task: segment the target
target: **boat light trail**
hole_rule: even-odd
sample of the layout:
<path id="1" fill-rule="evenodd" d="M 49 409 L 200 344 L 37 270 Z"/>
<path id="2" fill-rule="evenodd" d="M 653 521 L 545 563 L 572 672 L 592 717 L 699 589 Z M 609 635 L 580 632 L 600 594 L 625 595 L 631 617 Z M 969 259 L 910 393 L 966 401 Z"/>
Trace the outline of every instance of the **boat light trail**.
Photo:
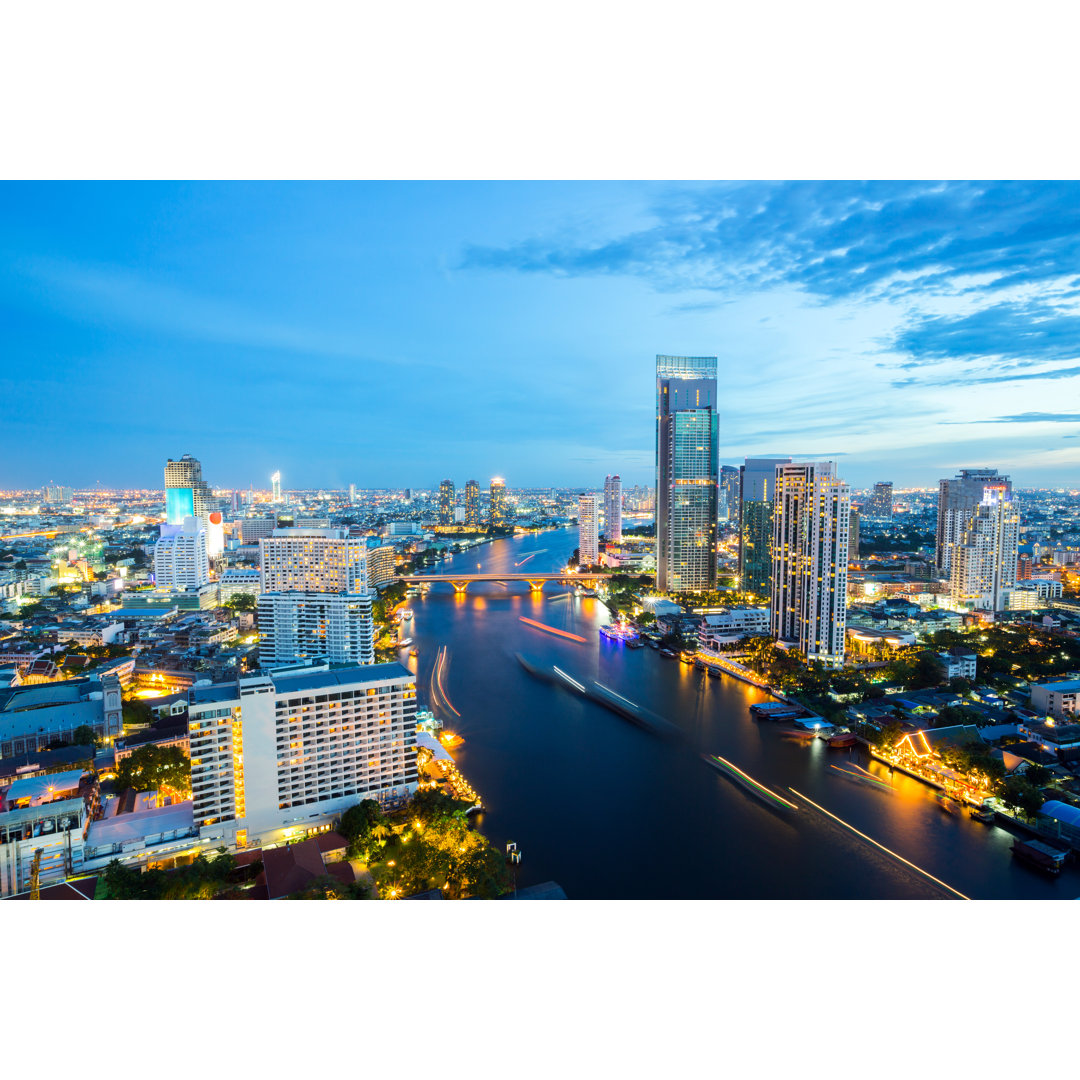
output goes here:
<path id="1" fill-rule="evenodd" d="M 832 763 L 831 767 L 844 775 L 856 780 L 872 784 L 891 792 L 894 790 L 892 786 L 869 773 L 861 772 L 855 772 L 838 765 Z"/>
<path id="2" fill-rule="evenodd" d="M 515 567 L 523 565 L 534 557 L 539 554 L 545 553 L 548 549 L 541 549 L 527 554 L 520 560 L 514 563 Z"/>
<path id="3" fill-rule="evenodd" d="M 743 771 L 721 756 L 713 754 L 709 756 L 715 761 L 720 763 L 727 769 L 735 773 L 755 791 L 776 803 L 792 810 L 798 810 L 797 805 L 787 800 L 755 780 Z"/>
<path id="4" fill-rule="evenodd" d="M 587 688 L 557 667 L 553 667 L 553 670 L 561 677 L 573 685 L 580 691 L 585 693 Z"/>
<path id="5" fill-rule="evenodd" d="M 793 788 L 788 787 L 794 794 L 854 833 L 947 890 L 962 899 L 970 900 L 971 898 L 960 892 L 907 859 L 886 847 L 818 804 Z"/>
<path id="6" fill-rule="evenodd" d="M 555 628 L 525 617 L 519 616 L 520 621 L 540 630 L 571 640 L 581 643 L 587 643 L 587 639 L 583 637 L 561 630 Z"/>
<path id="7" fill-rule="evenodd" d="M 460 714 L 450 701 L 444 687 L 443 680 L 443 674 L 448 648 L 444 645 L 440 647 L 432 674 L 432 684 L 433 690 L 437 689 L 438 695 L 433 693 L 433 697 L 439 696 L 446 707 L 460 718 Z"/>
<path id="8" fill-rule="evenodd" d="M 636 709 L 641 708 L 637 704 L 624 697 L 613 690 L 611 688 L 597 682 L 596 685 L 617 698 Z"/>

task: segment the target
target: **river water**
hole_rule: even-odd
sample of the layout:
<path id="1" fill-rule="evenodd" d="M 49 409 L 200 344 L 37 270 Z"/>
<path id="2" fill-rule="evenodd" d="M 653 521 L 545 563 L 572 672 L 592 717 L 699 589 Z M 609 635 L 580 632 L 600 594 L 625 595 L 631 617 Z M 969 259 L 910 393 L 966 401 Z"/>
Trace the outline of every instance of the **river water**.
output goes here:
<path id="1" fill-rule="evenodd" d="M 647 648 L 631 650 L 598 636 L 610 613 L 599 600 L 574 595 L 570 588 L 547 583 L 542 594 L 530 594 L 525 583 L 473 583 L 463 596 L 442 583 L 410 601 L 419 699 L 467 740 L 453 755 L 487 807 L 477 823 L 497 846 L 513 840 L 522 852 L 519 886 L 555 879 L 572 899 L 904 899 L 949 897 L 955 895 L 826 815 L 828 811 L 954 889 L 973 898 L 1080 898 L 1080 872 L 1071 867 L 1055 880 L 1013 859 L 1009 832 L 940 810 L 929 787 L 868 759 L 862 750 L 840 751 L 784 736 L 782 724 L 754 720 L 747 707 L 768 695 L 726 676 L 716 679 Z M 577 543 L 577 530 L 569 528 L 493 542 L 441 563 L 443 572 L 544 572 L 560 569 Z M 519 652 L 539 666 L 555 665 L 582 683 L 593 679 L 678 726 L 682 740 L 662 740 L 596 703 L 530 675 L 515 658 Z M 775 808 L 702 760 L 700 753 L 717 754 L 800 807 L 793 812 Z M 848 777 L 853 762 L 889 781 L 889 791 Z M 585 638 L 584 643 L 548 634 L 521 621 L 522 616 Z M 441 681 L 446 700 L 431 690 L 434 665 L 444 645 Z"/>

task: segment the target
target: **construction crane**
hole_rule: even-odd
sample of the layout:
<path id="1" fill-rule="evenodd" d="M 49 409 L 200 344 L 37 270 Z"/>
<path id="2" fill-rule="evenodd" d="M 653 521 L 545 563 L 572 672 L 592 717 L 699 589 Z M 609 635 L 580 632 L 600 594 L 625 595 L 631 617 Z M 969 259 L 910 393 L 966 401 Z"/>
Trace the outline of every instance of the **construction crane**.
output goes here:
<path id="1" fill-rule="evenodd" d="M 43 848 L 36 848 L 31 865 L 30 878 L 30 899 L 35 900 L 40 900 L 40 872 L 41 860 L 43 852 Z"/>

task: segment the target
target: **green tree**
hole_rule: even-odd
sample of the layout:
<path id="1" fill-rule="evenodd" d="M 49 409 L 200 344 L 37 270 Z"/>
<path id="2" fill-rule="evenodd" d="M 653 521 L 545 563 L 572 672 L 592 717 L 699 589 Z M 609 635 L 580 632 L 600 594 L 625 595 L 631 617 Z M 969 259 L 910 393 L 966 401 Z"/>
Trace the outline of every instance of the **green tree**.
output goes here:
<path id="1" fill-rule="evenodd" d="M 371 799 L 366 799 L 344 812 L 338 825 L 338 831 L 348 842 L 348 858 L 353 859 L 361 858 L 368 861 L 372 853 L 372 847 L 385 840 L 389 832 L 387 820 L 378 802 Z"/>
<path id="2" fill-rule="evenodd" d="M 191 781 L 191 769 L 190 760 L 179 747 L 149 744 L 138 748 L 129 756 L 120 761 L 116 769 L 117 784 L 120 789 L 133 788 L 138 791 L 165 790 L 182 798 L 190 795 Z"/>
<path id="3" fill-rule="evenodd" d="M 74 745 L 91 745 L 96 747 L 101 742 L 90 725 L 81 725 L 74 730 L 72 738 Z"/>
<path id="4" fill-rule="evenodd" d="M 231 595 L 225 603 L 224 606 L 236 613 L 253 612 L 257 609 L 257 599 L 253 594 L 246 592 L 236 592 Z"/>

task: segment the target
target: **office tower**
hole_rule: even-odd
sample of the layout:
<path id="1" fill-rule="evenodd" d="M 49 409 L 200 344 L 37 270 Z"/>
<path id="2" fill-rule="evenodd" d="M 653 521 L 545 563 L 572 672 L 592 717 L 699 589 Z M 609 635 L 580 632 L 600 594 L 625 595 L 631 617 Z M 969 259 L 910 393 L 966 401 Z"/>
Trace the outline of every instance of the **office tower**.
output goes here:
<path id="1" fill-rule="evenodd" d="M 271 475 L 272 491 L 272 502 L 276 504 L 281 502 L 281 476 L 280 471 L 276 471 Z"/>
<path id="2" fill-rule="evenodd" d="M 597 565 L 599 561 L 599 500 L 595 495 L 580 494 L 578 502 L 579 534 L 579 564 L 585 566 Z"/>
<path id="3" fill-rule="evenodd" d="M 350 483 L 349 488 L 348 500 L 350 505 L 354 505 L 356 502 L 356 487 L 355 483 Z"/>
<path id="4" fill-rule="evenodd" d="M 453 525 L 455 500 L 455 487 L 452 480 L 447 479 L 440 482 L 438 501 L 438 524 L 443 525 Z"/>
<path id="5" fill-rule="evenodd" d="M 381 546 L 367 549 L 367 576 L 368 586 L 371 591 L 377 590 L 381 585 L 390 583 L 394 576 L 396 557 L 395 549 L 391 546 Z"/>
<path id="6" fill-rule="evenodd" d="M 715 586 L 718 480 L 717 357 L 656 356 L 656 459 L 657 587 L 662 591 L 678 593 L 711 589 Z"/>
<path id="7" fill-rule="evenodd" d="M 490 483 L 490 521 L 493 526 L 505 526 L 508 521 L 505 481 L 500 478 L 493 478 Z"/>
<path id="8" fill-rule="evenodd" d="M 465 525 L 480 526 L 480 496 L 478 482 L 470 479 L 465 485 Z"/>
<path id="9" fill-rule="evenodd" d="M 725 465 L 720 468 L 720 517 L 725 520 L 731 525 L 737 528 L 739 520 L 739 481 L 740 471 L 737 467 Z"/>
<path id="10" fill-rule="evenodd" d="M 397 662 L 359 668 L 262 675 L 189 690 L 189 729 L 194 817 L 202 839 L 214 846 L 239 847 L 278 844 L 328 824 L 345 810 L 368 797 L 388 806 L 400 803 L 416 790 L 415 677 Z"/>
<path id="11" fill-rule="evenodd" d="M 985 484 L 982 501 L 967 518 L 962 537 L 952 546 L 950 577 L 950 600 L 954 608 L 999 611 L 1006 609 L 1008 592 L 1016 587 L 1018 554 L 1019 515 L 1009 482 L 1004 480 Z"/>
<path id="12" fill-rule="evenodd" d="M 238 490 L 233 490 L 231 498 L 231 509 L 233 514 L 239 513 L 242 503 L 242 493 Z"/>
<path id="13" fill-rule="evenodd" d="M 963 469 L 956 478 L 940 480 L 937 518 L 935 563 L 939 575 L 949 577 L 951 573 L 953 549 L 963 538 L 969 521 L 983 501 L 987 487 L 1004 487 L 1011 496 L 1011 481 L 993 469 Z"/>
<path id="14" fill-rule="evenodd" d="M 154 576 L 158 587 L 177 589 L 198 588 L 209 583 L 209 559 L 207 545 L 207 531 L 205 526 L 197 517 L 189 516 L 180 524 L 165 524 L 161 526 L 160 537 L 154 549 Z"/>
<path id="15" fill-rule="evenodd" d="M 258 599 L 259 663 L 264 668 L 276 665 L 325 661 L 334 664 L 366 665 L 374 662 L 374 631 L 371 594 L 357 594 L 291 591 L 261 594 Z"/>
<path id="16" fill-rule="evenodd" d="M 619 543 L 622 538 L 622 496 L 621 479 L 619 475 L 605 477 L 604 492 L 604 499 L 605 537 L 607 543 Z"/>
<path id="17" fill-rule="evenodd" d="M 73 488 L 55 485 L 49 485 L 44 488 L 42 492 L 42 501 L 48 504 L 55 505 L 67 505 L 71 503 L 73 499 Z"/>
<path id="18" fill-rule="evenodd" d="M 772 548 L 774 528 L 774 508 L 777 467 L 791 463 L 791 458 L 746 458 L 744 465 L 740 467 L 739 498 L 739 586 L 741 590 L 766 600 L 771 596 L 772 580 Z"/>
<path id="19" fill-rule="evenodd" d="M 268 537 L 260 538 L 262 592 L 329 592 L 354 594 L 367 593 L 367 549 L 365 540 L 360 537 L 349 537 L 344 529 L 278 528 Z"/>
<path id="20" fill-rule="evenodd" d="M 853 506 L 850 511 L 849 536 L 849 552 L 848 556 L 849 562 L 859 560 L 859 511 Z"/>
<path id="21" fill-rule="evenodd" d="M 201 463 L 189 454 L 185 454 L 178 460 L 168 459 L 164 471 L 164 482 L 166 502 L 166 524 L 181 525 L 187 517 L 194 516 L 200 519 L 204 525 L 208 523 L 208 516 L 213 508 L 208 484 L 202 478 Z"/>
<path id="22" fill-rule="evenodd" d="M 864 514 L 868 517 L 879 519 L 891 519 L 893 514 L 893 482 L 879 482 L 874 484 L 873 493 L 863 508 Z"/>
<path id="23" fill-rule="evenodd" d="M 845 643 L 847 576 L 850 511 L 850 493 L 847 485 L 836 477 L 833 462 L 785 464 L 776 466 L 772 587 L 770 606 L 772 634 L 781 641 L 796 645 L 808 661 L 818 660 L 832 667 L 843 664 Z"/>

